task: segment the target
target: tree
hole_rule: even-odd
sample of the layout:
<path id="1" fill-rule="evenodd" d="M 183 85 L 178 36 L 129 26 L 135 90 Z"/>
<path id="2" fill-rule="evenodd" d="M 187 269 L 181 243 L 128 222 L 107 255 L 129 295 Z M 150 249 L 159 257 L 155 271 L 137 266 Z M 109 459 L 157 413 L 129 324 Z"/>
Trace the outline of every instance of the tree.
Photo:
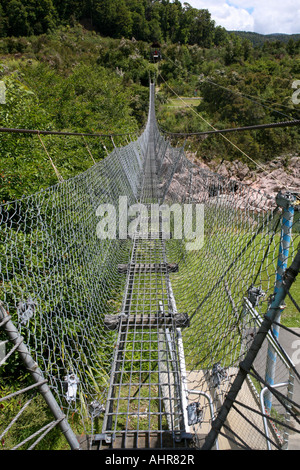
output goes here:
<path id="1" fill-rule="evenodd" d="M 154 1 L 150 6 L 149 11 L 150 15 L 149 22 L 150 34 L 150 38 L 149 36 L 150 41 L 156 41 L 161 42 L 163 38 L 163 35 L 161 27 L 162 11 L 163 5 L 158 2 Z"/>
<path id="2" fill-rule="evenodd" d="M 214 37 L 213 41 L 215 45 L 219 46 L 227 43 L 228 39 L 228 34 L 224 27 L 218 26 L 217 26 L 214 31 Z"/>
<path id="3" fill-rule="evenodd" d="M 214 28 L 215 23 L 211 20 L 211 16 L 208 10 L 198 10 L 194 9 L 194 16 L 193 20 L 191 24 L 190 37 L 189 42 L 192 44 L 197 44 L 208 48 L 212 45 Z"/>
<path id="4" fill-rule="evenodd" d="M 33 31 L 33 33 L 37 35 L 49 32 L 50 30 L 54 29 L 57 23 L 57 13 L 51 0 L 27 0 L 26 8 L 28 20 Z"/>
<path id="5" fill-rule="evenodd" d="M 2 9 L 5 20 L 7 24 L 7 31 L 8 35 L 17 37 L 35 34 L 39 35 L 47 32 L 55 27 L 58 19 L 57 12 L 53 4 L 52 0 L 9 0 Z"/>
<path id="6" fill-rule="evenodd" d="M 125 0 L 95 0 L 94 7 L 95 11 L 94 16 L 94 23 L 101 34 L 116 38 L 122 38 L 120 37 L 130 38 L 132 35 L 133 20 L 132 19 L 131 12 L 126 4 Z"/>
<path id="7" fill-rule="evenodd" d="M 115 37 L 114 23 L 114 19 L 116 15 L 116 4 L 115 0 L 95 0 L 94 10 L 95 8 L 94 19 L 95 25 L 102 34 L 108 36 Z"/>
<path id="8" fill-rule="evenodd" d="M 149 41 L 150 31 L 149 25 L 146 19 L 145 6 L 143 1 L 137 0 L 129 0 L 131 1 L 126 0 L 126 3 L 131 12 L 132 26 L 132 33 L 133 37 L 139 40 L 145 41 Z"/>
<path id="9" fill-rule="evenodd" d="M 181 15 L 180 22 L 180 37 L 179 41 L 183 44 L 189 44 L 191 43 L 190 38 L 191 40 L 191 25 L 193 21 L 195 14 L 195 9 L 190 6 L 189 4 L 185 3 L 184 4 L 184 8 Z"/>
<path id="10" fill-rule="evenodd" d="M 232 64 L 241 60 L 244 56 L 244 52 L 242 43 L 241 39 L 233 34 L 232 34 L 230 39 L 226 46 L 225 55 L 225 64 L 228 65 Z"/>
<path id="11" fill-rule="evenodd" d="M 150 30 L 149 25 L 144 16 L 144 15 L 141 14 L 135 11 L 134 10 L 131 14 L 132 22 L 132 36 L 137 39 L 140 40 L 148 42 L 149 40 L 150 34 Z"/>
<path id="12" fill-rule="evenodd" d="M 291 56 L 295 55 L 296 51 L 297 53 L 296 47 L 296 43 L 291 37 L 288 42 L 286 47 L 287 51 Z"/>
<path id="13" fill-rule="evenodd" d="M 161 5 L 158 11 L 160 16 L 160 25 L 163 37 L 167 41 L 176 42 L 177 40 L 180 25 L 179 23 L 180 19 L 180 15 L 182 8 L 180 2 L 170 3 L 169 0 L 164 0 Z"/>
<path id="14" fill-rule="evenodd" d="M 115 13 L 114 23 L 115 37 L 122 38 L 120 37 L 130 38 L 132 35 L 132 29 L 133 23 L 131 13 L 126 4 L 123 0 L 118 0 L 116 8 Z"/>
<path id="15" fill-rule="evenodd" d="M 65 1 L 57 0 L 52 0 L 58 17 L 62 23 L 68 22 L 73 18 L 77 20 L 91 13 L 92 8 L 92 14 L 95 10 L 95 6 L 96 4 L 95 0 L 90 0 L 93 2 L 92 5 L 89 3 L 89 0 L 63 0 Z"/>
<path id="16" fill-rule="evenodd" d="M 4 13 L 3 7 L 2 6 L 0 2 L 0 37 L 5 37 L 7 33 L 7 18 Z"/>
<path id="17" fill-rule="evenodd" d="M 33 30 L 28 19 L 28 13 L 26 8 L 20 0 L 9 0 L 6 6 L 6 14 L 8 26 L 8 35 L 17 37 L 22 36 L 26 36 L 32 34 Z"/>

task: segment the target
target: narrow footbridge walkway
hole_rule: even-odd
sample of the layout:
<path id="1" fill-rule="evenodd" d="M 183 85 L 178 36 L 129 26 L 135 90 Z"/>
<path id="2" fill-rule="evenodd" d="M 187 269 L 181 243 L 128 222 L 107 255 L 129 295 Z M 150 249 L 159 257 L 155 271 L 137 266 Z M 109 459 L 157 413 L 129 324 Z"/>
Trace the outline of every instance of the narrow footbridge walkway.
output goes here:
<path id="1" fill-rule="evenodd" d="M 118 337 L 112 366 L 103 427 L 102 445 L 109 444 L 113 447 L 161 447 L 173 445 L 173 439 L 180 441 L 187 425 L 185 411 L 187 405 L 182 388 L 181 362 L 178 345 L 181 326 L 187 326 L 187 317 L 177 312 L 169 273 L 178 271 L 178 265 L 167 261 L 162 215 L 159 211 L 153 216 L 153 208 L 160 204 L 161 197 L 159 188 L 158 173 L 162 156 L 157 150 L 157 139 L 158 133 L 154 109 L 154 85 L 151 85 L 148 138 L 141 186 L 138 193 L 138 201 L 146 210 L 140 212 L 140 230 L 133 234 L 133 245 L 130 263 L 117 267 L 126 277 L 126 285 L 122 311 L 118 316 L 112 315 L 106 318 L 108 325 L 113 324 L 118 327 Z M 146 227 L 143 235 L 141 227 Z"/>

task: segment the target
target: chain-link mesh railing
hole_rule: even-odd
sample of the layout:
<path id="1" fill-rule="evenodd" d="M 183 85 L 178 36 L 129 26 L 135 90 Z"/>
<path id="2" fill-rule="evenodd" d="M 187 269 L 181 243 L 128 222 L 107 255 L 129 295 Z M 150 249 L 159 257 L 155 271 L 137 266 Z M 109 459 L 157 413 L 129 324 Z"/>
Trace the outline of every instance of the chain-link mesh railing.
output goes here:
<path id="1" fill-rule="evenodd" d="M 116 396 L 108 391 L 112 388 L 112 373 L 117 375 L 116 361 L 122 363 L 122 378 L 134 373 L 136 379 L 124 380 L 124 388 L 118 385 L 119 430 L 138 431 L 141 426 L 138 413 L 143 414 L 143 431 L 179 430 L 192 447 L 201 448 L 247 353 L 266 313 L 285 268 L 294 259 L 299 243 L 299 221 L 295 196 L 283 196 L 276 201 L 239 183 L 201 169 L 186 158 L 184 148 L 174 149 L 159 132 L 152 103 L 146 128 L 139 139 L 113 151 L 107 158 L 80 175 L 32 196 L 0 206 L 1 271 L 0 278 L 2 306 L 10 315 L 30 353 L 41 369 L 52 391 L 75 433 L 81 435 L 100 433 L 107 419 L 117 422 L 113 408 Z M 297 345 L 297 329 L 280 327 L 279 332 L 269 333 L 215 442 L 217 448 L 244 447 L 253 449 L 287 447 L 288 439 L 299 434 L 299 370 L 283 347 L 281 342 Z M 122 227 L 118 224 L 124 210 L 119 197 L 126 197 L 126 208 L 140 201 L 149 209 L 150 203 L 165 204 L 184 220 L 184 207 L 204 207 L 203 245 L 188 250 L 189 232 L 178 228 L 178 219 L 171 217 L 170 230 L 172 237 L 161 241 L 165 232 L 162 219 L 157 240 L 151 242 L 147 239 L 135 243 L 136 237 L 121 236 Z M 40 404 L 30 414 L 28 405 L 16 431 L 9 424 L 26 404 L 21 395 L 6 400 L 12 389 L 29 386 L 29 375 L 24 374 L 18 356 L 12 354 L 2 364 L 1 373 L 0 432 L 3 448 L 11 448 L 23 440 L 33 415 L 35 419 L 34 427 L 45 426 Z M 156 330 L 129 330 L 127 325 L 126 348 L 116 355 L 122 337 L 120 324 L 114 319 L 127 312 L 141 316 L 160 308 L 164 310 L 172 310 L 172 321 L 162 327 L 154 314 Z M 277 322 L 299 326 L 297 287 L 294 283 L 286 300 L 287 305 Z M 132 259 L 140 267 L 134 271 L 134 284 L 139 289 L 128 297 L 129 276 L 119 266 L 132 266 Z M 286 210 L 291 210 L 288 246 L 284 245 L 284 256 L 279 254 L 283 241 Z M 11 347 L 4 332 L 0 332 L 2 351 L 8 352 Z M 100 237 L 99 233 L 109 229 L 110 222 L 116 227 L 115 236 Z M 177 313 L 189 319 L 182 328 L 174 319 Z M 158 381 L 171 380 L 162 365 L 173 369 L 172 383 Z M 149 143 L 153 162 L 149 174 Z M 136 411 L 125 412 L 134 400 Z M 142 274 L 141 263 L 148 267 L 149 274 Z M 149 390 L 145 396 L 140 393 L 141 385 Z M 173 418 L 169 407 L 176 402 Z M 165 269 L 172 262 L 176 269 Z M 182 421 L 172 429 L 174 420 Z M 152 411 L 156 399 L 157 411 Z M 278 256 L 285 266 L 278 264 Z"/>
<path id="2" fill-rule="evenodd" d="M 166 196 L 169 205 L 193 203 L 204 204 L 204 246 L 199 250 L 187 251 L 182 240 L 170 240 L 167 245 L 167 256 L 179 264 L 179 272 L 170 276 L 178 310 L 189 313 L 190 327 L 183 330 L 183 339 L 186 368 L 186 394 L 191 404 L 191 428 L 196 440 L 196 447 L 201 448 L 213 420 L 218 413 L 239 369 L 239 365 L 247 353 L 266 313 L 275 292 L 282 279 L 282 264 L 289 266 L 299 249 L 299 221 L 298 202 L 295 195 L 279 193 L 276 201 L 236 181 L 232 181 L 191 164 L 183 154 L 179 163 L 175 155 L 170 152 L 165 159 L 165 176 L 162 187 L 168 179 L 170 168 L 177 166 Z M 276 327 L 280 333 L 269 332 L 238 397 L 239 404 L 232 409 L 215 444 L 221 448 L 288 448 L 288 435 L 299 442 L 299 395 L 300 388 L 299 373 L 299 307 L 293 296 L 299 294 L 299 279 L 286 300 L 286 306 L 282 308 L 283 324 L 295 325 L 289 328 Z M 269 393 L 270 407 L 266 404 Z M 285 350 L 288 346 L 289 355 Z"/>
<path id="3" fill-rule="evenodd" d="M 101 239 L 97 237 L 97 225 L 100 219 L 96 210 L 101 204 L 110 203 L 118 207 L 119 195 L 126 194 L 129 205 L 135 202 L 142 167 L 143 147 L 145 143 L 145 135 L 121 149 L 116 148 L 104 161 L 99 162 L 83 174 L 29 197 L 2 205 L 0 211 L 1 229 L 0 274 L 1 300 L 4 309 L 11 315 L 31 353 L 44 372 L 61 406 L 66 410 L 68 417 L 73 411 L 89 418 L 89 407 L 96 399 L 100 400 L 109 380 L 109 369 L 113 354 L 113 347 L 116 334 L 103 326 L 104 314 L 117 311 L 122 301 L 122 291 L 124 287 L 124 277 L 118 273 L 118 263 L 126 262 L 130 254 L 131 240 Z M 18 360 L 13 357 L 2 366 L 1 387 L 3 396 L 20 382 Z M 6 418 L 14 405 L 5 400 L 1 410 L 1 426 L 7 426 Z M 3 356 L 9 347 L 6 336 L 1 332 Z M 4 436 L 3 447 L 12 440 Z"/>

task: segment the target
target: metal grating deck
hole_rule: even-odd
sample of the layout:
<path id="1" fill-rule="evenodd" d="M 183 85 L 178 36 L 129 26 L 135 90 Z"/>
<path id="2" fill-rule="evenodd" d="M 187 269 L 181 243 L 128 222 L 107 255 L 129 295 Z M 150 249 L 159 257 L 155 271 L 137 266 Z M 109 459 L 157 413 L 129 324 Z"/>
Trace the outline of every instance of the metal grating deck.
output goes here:
<path id="1" fill-rule="evenodd" d="M 144 239 L 137 233 L 133 240 L 133 246 L 130 263 L 124 270 L 127 279 L 122 311 L 117 320 L 118 334 L 106 406 L 103 428 L 99 448 L 117 448 L 177 447 L 185 431 L 185 423 L 182 400 L 180 357 L 178 349 L 178 315 L 171 286 L 170 271 L 176 271 L 176 265 L 167 262 L 165 250 L 165 242 L 162 238 L 162 220 L 158 219 L 156 229 L 156 239 L 150 235 L 148 239 Z M 149 215 L 151 204 L 159 203 L 157 172 L 157 163 L 153 128 L 156 124 L 154 116 L 150 121 L 149 139 L 144 169 L 143 181 L 140 190 L 139 202 L 147 207 Z M 154 111 L 153 85 L 150 113 Z M 148 223 L 148 219 L 140 221 Z"/>

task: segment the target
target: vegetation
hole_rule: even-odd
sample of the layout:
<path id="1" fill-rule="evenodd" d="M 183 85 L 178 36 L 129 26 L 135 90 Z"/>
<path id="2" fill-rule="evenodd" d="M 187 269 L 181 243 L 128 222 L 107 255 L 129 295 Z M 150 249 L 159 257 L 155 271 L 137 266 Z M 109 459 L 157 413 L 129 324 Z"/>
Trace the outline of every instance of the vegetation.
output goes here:
<path id="1" fill-rule="evenodd" d="M 136 50 L 136 46 L 130 41 L 103 39 L 93 33 L 88 33 L 79 26 L 71 30 L 64 28 L 50 35 L 26 38 L 9 38 L 2 41 L 1 46 L 2 53 L 6 54 L 0 66 L 0 80 L 4 81 L 6 88 L 6 103 L 0 105 L 0 127 L 11 127 L 15 128 L 112 134 L 110 133 L 127 134 L 136 133 L 145 121 L 147 110 L 148 89 L 138 83 L 137 78 L 148 79 L 149 60 L 140 55 L 136 60 L 136 66 L 133 70 L 129 68 L 129 55 Z M 1 134 L 0 165 L 1 171 L 0 200 L 11 200 L 54 184 L 58 181 L 49 159 L 37 135 Z M 42 138 L 45 147 L 63 177 L 68 178 L 86 169 L 93 164 L 92 156 L 97 161 L 105 156 L 113 147 L 110 139 L 87 138 L 48 136 Z M 120 145 L 125 142 L 125 137 L 115 137 L 115 143 Z M 114 68 L 119 56 L 119 69 Z"/>
<path id="2" fill-rule="evenodd" d="M 0 42 L 1 55 L 0 76 L 6 87 L 6 104 L 0 104 L 0 127 L 89 132 L 132 134 L 142 127 L 147 117 L 149 75 L 157 74 L 157 66 L 149 61 L 150 45 L 142 41 L 103 37 L 78 25 L 72 28 L 65 26 L 51 33 L 38 36 L 3 38 Z M 159 65 L 157 81 L 160 87 L 158 116 L 161 126 L 166 130 L 174 132 L 195 132 L 210 129 L 197 114 L 199 114 L 217 128 L 222 128 L 286 120 L 300 116 L 296 105 L 292 103 L 292 84 L 299 74 L 299 42 L 292 48 L 283 43 L 270 43 L 255 49 L 250 42 L 232 34 L 224 45 L 209 47 L 165 43 L 162 47 L 163 59 Z M 1 134 L 0 159 L 0 201 L 12 200 L 56 183 L 57 178 L 45 151 L 37 135 Z M 63 177 L 68 178 L 88 168 L 93 162 L 90 153 L 96 161 L 104 157 L 112 147 L 111 140 L 90 138 L 86 140 L 70 137 L 42 137 L 45 147 Z M 294 152 L 299 142 L 299 133 L 295 127 L 230 135 L 235 144 L 248 152 L 252 159 L 265 161 L 283 153 Z M 229 159 L 242 158 L 241 154 L 219 136 L 212 136 L 201 141 L 191 140 L 192 147 L 198 150 L 198 154 L 208 159 L 218 156 Z M 172 108 L 166 100 L 176 98 L 171 89 L 179 95 L 199 99 L 189 102 L 189 107 Z M 124 143 L 120 137 L 116 143 Z"/>
<path id="3" fill-rule="evenodd" d="M 185 46 L 171 45 L 166 48 L 165 59 L 160 66 L 161 75 L 165 80 L 159 78 L 160 90 L 164 96 L 158 117 L 164 129 L 170 132 L 197 132 L 212 130 L 204 119 L 217 129 L 268 123 L 294 119 L 300 117 L 299 106 L 292 102 L 293 90 L 292 85 L 299 75 L 300 42 L 296 43 L 295 48 L 290 49 L 288 45 L 280 42 L 267 43 L 261 48 L 256 48 L 247 40 L 231 35 L 227 45 L 209 49 L 196 46 Z M 278 128 L 274 130 L 255 131 L 231 134 L 229 138 L 233 143 L 246 152 L 253 160 L 265 162 L 283 154 L 294 153 L 299 145 L 299 130 L 295 128 Z M 189 139 L 197 153 L 207 159 L 219 157 L 232 160 L 247 158 L 219 135 L 206 137 L 201 140 Z M 200 98 L 200 103 L 184 108 L 171 108 L 167 100 L 174 99 L 174 92 L 182 98 L 189 97 Z"/>
<path id="4" fill-rule="evenodd" d="M 249 34 L 229 33 L 214 24 L 207 10 L 198 10 L 178 1 L 161 1 L 69 0 L 62 4 L 56 0 L 10 0 L 0 1 L 0 79 L 6 85 L 6 104 L 0 104 L 0 126 L 4 127 L 101 133 L 108 134 L 117 133 L 131 135 L 141 129 L 147 117 L 149 76 L 156 75 L 159 88 L 158 103 L 158 119 L 163 129 L 174 132 L 197 132 L 211 129 L 200 116 L 219 129 L 231 127 L 286 120 L 299 117 L 299 110 L 291 100 L 293 93 L 292 84 L 299 76 L 300 41 L 295 35 L 287 41 L 266 41 L 260 46 L 254 46 Z M 8 201 L 57 183 L 57 177 L 50 161 L 49 155 L 64 179 L 82 172 L 113 148 L 110 138 L 96 139 L 92 137 L 85 140 L 72 137 L 42 137 L 42 143 L 37 135 L 2 134 L 0 136 L 0 201 Z M 293 153 L 299 144 L 299 133 L 296 128 L 280 129 L 229 135 L 232 142 L 250 155 L 253 160 L 269 160 L 279 155 Z M 204 158 L 244 159 L 243 154 L 219 136 L 211 136 L 204 139 L 189 139 L 191 146 Z M 161 40 L 163 60 L 157 65 L 149 61 L 151 40 Z M 176 98 L 173 91 L 179 96 L 199 98 L 189 102 L 189 106 L 174 107 L 168 100 Z M 126 141 L 124 137 L 115 138 L 120 145 Z"/>
<path id="5" fill-rule="evenodd" d="M 227 34 L 224 28 L 216 27 L 208 10 L 200 10 L 193 8 L 187 3 L 183 4 L 178 0 L 123 0 L 67 0 L 63 2 L 59 0 L 0 0 L 0 37 L 13 36 L 17 37 L 43 34 L 52 31 L 59 26 L 66 25 L 73 25 L 79 21 L 87 27 L 105 36 L 116 38 L 133 38 L 148 42 L 155 41 L 167 41 L 193 44 L 195 43 L 207 47 L 213 44 L 220 44 Z"/>
<path id="6" fill-rule="evenodd" d="M 248 34 L 229 33 L 214 24 L 207 10 L 197 10 L 176 0 L 172 3 L 168 0 L 65 0 L 0 0 L 0 81 L 4 82 L 6 90 L 5 103 L 0 104 L 0 126 L 24 129 L 52 130 L 123 135 L 114 136 L 115 145 L 123 145 L 142 128 L 147 118 L 149 76 L 156 76 L 158 88 L 158 120 L 163 129 L 174 132 L 196 132 L 210 129 L 200 116 L 218 129 L 299 118 L 299 106 L 292 102 L 292 84 L 300 75 L 300 42 L 298 37 L 256 41 Z M 49 156 L 63 178 L 67 179 L 84 171 L 101 159 L 114 147 L 110 137 L 99 137 L 46 136 L 0 133 L 0 201 L 5 202 L 31 194 L 57 183 L 57 178 Z M 252 159 L 266 161 L 280 155 L 295 152 L 299 145 L 299 131 L 294 127 L 272 130 L 230 134 L 231 141 L 250 155 Z M 189 138 L 189 144 L 203 158 L 243 159 L 240 152 L 218 135 L 201 139 Z M 45 408 L 38 400 L 31 415 L 29 411 L 19 428 L 21 437 L 26 437 L 28 421 L 35 427 L 34 417 L 41 414 L 41 422 L 47 419 Z M 158 65 L 150 61 L 150 46 L 153 41 L 160 41 L 163 59 Z M 9 406 L 12 416 L 21 405 L 19 398 L 0 408 L 1 421 Z M 291 315 L 283 320 L 290 326 L 299 326 L 297 312 L 288 299 Z M 52 434 L 48 448 L 60 447 L 57 436 Z M 40 234 L 31 232 L 32 240 Z M 17 442 L 19 435 L 13 436 L 12 441 Z M 299 304 L 298 293 L 292 292 Z M 77 326 L 70 322 L 70 331 Z M 10 371 L 12 382 L 16 378 Z"/>

